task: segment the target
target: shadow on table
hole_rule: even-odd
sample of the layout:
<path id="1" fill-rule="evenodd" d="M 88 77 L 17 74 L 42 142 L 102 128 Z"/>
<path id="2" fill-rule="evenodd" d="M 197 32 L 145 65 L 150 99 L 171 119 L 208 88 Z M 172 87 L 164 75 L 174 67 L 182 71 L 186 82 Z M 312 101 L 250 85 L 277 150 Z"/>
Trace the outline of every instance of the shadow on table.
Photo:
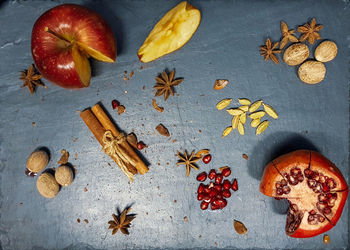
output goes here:
<path id="1" fill-rule="evenodd" d="M 318 151 L 317 147 L 310 141 L 302 135 L 296 133 L 288 132 L 277 132 L 267 137 L 262 140 L 254 147 L 248 162 L 248 171 L 249 175 L 256 179 L 260 181 L 263 175 L 264 170 L 266 165 L 271 161 L 279 156 L 293 151 L 302 149 Z M 280 200 L 270 199 L 271 201 L 274 212 L 281 214 L 285 214 L 289 207 L 288 200 Z"/>

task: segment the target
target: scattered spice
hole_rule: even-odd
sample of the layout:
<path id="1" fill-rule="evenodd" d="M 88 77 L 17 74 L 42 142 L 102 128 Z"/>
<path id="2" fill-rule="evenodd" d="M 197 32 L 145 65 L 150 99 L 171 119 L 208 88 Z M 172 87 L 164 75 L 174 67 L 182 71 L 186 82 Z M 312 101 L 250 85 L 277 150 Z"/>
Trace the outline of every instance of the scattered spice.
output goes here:
<path id="1" fill-rule="evenodd" d="M 210 152 L 210 150 L 208 149 L 201 149 L 203 150 L 199 150 L 195 155 L 195 157 L 200 158 L 201 158 L 205 155 L 209 154 Z"/>
<path id="2" fill-rule="evenodd" d="M 64 149 L 62 149 L 61 152 L 62 155 L 61 156 L 58 162 L 57 162 L 59 165 L 63 165 L 67 163 L 69 158 L 69 152 Z"/>
<path id="3" fill-rule="evenodd" d="M 118 111 L 118 115 L 120 115 L 125 112 L 125 107 L 123 105 L 119 105 L 121 106 L 118 106 L 117 113 Z"/>
<path id="4" fill-rule="evenodd" d="M 231 103 L 232 99 L 232 98 L 228 99 L 224 99 L 217 103 L 216 108 L 219 110 L 221 110 L 225 108 Z"/>
<path id="5" fill-rule="evenodd" d="M 294 43 L 285 50 L 283 56 L 283 61 L 287 64 L 291 66 L 295 66 L 300 64 L 306 60 L 309 56 L 310 53 L 307 45 L 302 43 Z"/>
<path id="6" fill-rule="evenodd" d="M 316 84 L 324 80 L 326 73 L 326 69 L 325 65 L 321 62 L 316 61 L 312 60 L 308 60 L 301 65 L 298 70 L 298 75 L 301 81 L 308 84 Z"/>
<path id="7" fill-rule="evenodd" d="M 111 226 L 108 228 L 113 230 L 112 233 L 112 235 L 116 234 L 118 231 L 119 230 L 124 234 L 129 235 L 128 229 L 130 226 L 131 221 L 137 217 L 134 215 L 126 215 L 130 212 L 131 208 L 126 208 L 121 214 L 118 219 L 117 215 L 113 214 L 112 213 L 113 220 L 112 220 L 107 223 Z"/>
<path id="8" fill-rule="evenodd" d="M 184 218 L 184 222 L 188 222 L 188 217 L 186 215 Z"/>
<path id="9" fill-rule="evenodd" d="M 136 136 L 135 133 L 129 133 L 126 138 L 128 142 L 132 147 L 137 148 L 137 145 L 138 141 Z"/>
<path id="10" fill-rule="evenodd" d="M 133 77 L 134 73 L 134 71 L 131 71 L 129 74 L 129 79 L 131 79 Z"/>
<path id="11" fill-rule="evenodd" d="M 36 123 L 34 122 L 32 122 L 32 126 L 36 126 Z"/>
<path id="12" fill-rule="evenodd" d="M 289 41 L 292 42 L 298 42 L 298 38 L 294 35 L 293 35 L 295 31 L 294 29 L 290 30 L 288 30 L 288 27 L 286 23 L 282 21 L 281 24 L 281 28 L 282 38 L 279 49 L 280 48 L 281 49 L 285 47 L 285 45 L 287 45 Z"/>
<path id="13" fill-rule="evenodd" d="M 330 243 L 330 239 L 329 235 L 325 234 L 323 237 L 323 241 L 325 244 L 329 244 Z"/>
<path id="14" fill-rule="evenodd" d="M 84 188 L 84 192 L 87 192 L 88 190 L 85 186 Z"/>
<path id="15" fill-rule="evenodd" d="M 321 38 L 320 34 L 317 32 L 320 31 L 323 27 L 323 25 L 316 25 L 316 20 L 317 19 L 313 18 L 310 23 L 307 23 L 303 25 L 298 27 L 298 32 L 303 33 L 300 38 L 300 42 L 302 42 L 308 40 L 309 43 L 313 45 L 316 40 L 320 40 Z"/>
<path id="16" fill-rule="evenodd" d="M 240 234 L 245 234 L 247 233 L 247 229 L 243 223 L 239 221 L 235 220 L 234 221 L 234 227 L 237 233 Z"/>
<path id="17" fill-rule="evenodd" d="M 31 94 L 34 94 L 35 90 L 37 86 L 42 86 L 45 88 L 47 88 L 45 84 L 41 81 L 42 76 L 36 69 L 33 63 L 29 68 L 28 70 L 21 71 L 20 80 L 23 80 L 23 85 L 21 86 L 22 88 L 27 86 Z"/>
<path id="18" fill-rule="evenodd" d="M 338 49 L 336 43 L 332 41 L 324 41 L 318 45 L 316 49 L 314 54 L 317 61 L 324 62 L 328 62 L 332 60 L 336 57 Z"/>
<path id="19" fill-rule="evenodd" d="M 79 223 L 82 221 L 78 218 L 77 221 Z"/>
<path id="20" fill-rule="evenodd" d="M 118 101 L 114 99 L 113 101 L 112 99 L 111 105 L 112 103 L 112 108 L 115 109 L 117 109 L 120 105 L 119 101 Z"/>
<path id="21" fill-rule="evenodd" d="M 147 147 L 146 143 L 145 145 L 143 141 L 141 141 L 137 143 L 137 149 L 140 150 L 141 150 Z"/>
<path id="22" fill-rule="evenodd" d="M 246 160 L 248 160 L 248 155 L 244 153 L 243 155 L 242 153 L 242 157 Z"/>
<path id="23" fill-rule="evenodd" d="M 177 203 L 177 200 L 174 200 L 174 203 Z"/>
<path id="24" fill-rule="evenodd" d="M 155 94 L 156 97 L 162 95 L 164 95 L 164 99 L 165 101 L 168 99 L 169 95 L 173 95 L 174 97 L 174 92 L 173 87 L 179 85 L 183 80 L 183 78 L 177 79 L 175 80 L 174 78 L 175 72 L 176 71 L 172 70 L 169 75 L 164 70 L 161 74 L 161 77 L 158 77 L 158 75 L 155 79 L 156 81 L 156 85 L 152 88 L 154 88 L 157 90 Z"/>
<path id="25" fill-rule="evenodd" d="M 177 152 L 177 156 L 179 159 L 179 160 L 176 164 L 177 166 L 181 165 L 185 165 L 186 167 L 186 176 L 188 177 L 190 173 L 190 169 L 192 168 L 196 170 L 199 170 L 199 168 L 194 164 L 200 160 L 200 158 L 195 157 L 194 152 L 193 150 L 189 156 L 186 150 L 185 150 L 183 154 L 180 154 L 180 152 Z"/>
<path id="26" fill-rule="evenodd" d="M 225 169 L 226 169 L 230 168 L 228 166 L 224 166 L 217 169 L 221 172 Z"/>
<path id="27" fill-rule="evenodd" d="M 84 219 L 84 222 L 87 224 L 90 222 L 86 219 Z"/>
<path id="28" fill-rule="evenodd" d="M 159 112 L 163 112 L 164 110 L 164 108 L 157 105 L 157 104 L 155 99 L 152 99 L 152 104 L 155 110 L 157 110 Z"/>
<path id="29" fill-rule="evenodd" d="M 280 42 L 275 42 L 272 46 L 272 43 L 270 39 L 268 37 L 267 39 L 264 46 L 260 46 L 260 54 L 265 57 L 265 61 L 267 61 L 270 59 L 276 64 L 278 64 L 278 59 L 275 54 L 280 54 L 281 52 L 281 50 L 277 50 L 276 48 L 278 47 L 279 43 Z"/>
<path id="30" fill-rule="evenodd" d="M 157 125 L 156 129 L 160 135 L 162 135 L 168 137 L 170 136 L 170 134 L 168 130 L 163 124 L 158 124 L 160 125 Z"/>
<path id="31" fill-rule="evenodd" d="M 224 79 L 219 79 L 215 81 L 214 86 L 213 85 L 214 90 L 219 90 L 224 88 L 229 82 L 228 80 Z"/>

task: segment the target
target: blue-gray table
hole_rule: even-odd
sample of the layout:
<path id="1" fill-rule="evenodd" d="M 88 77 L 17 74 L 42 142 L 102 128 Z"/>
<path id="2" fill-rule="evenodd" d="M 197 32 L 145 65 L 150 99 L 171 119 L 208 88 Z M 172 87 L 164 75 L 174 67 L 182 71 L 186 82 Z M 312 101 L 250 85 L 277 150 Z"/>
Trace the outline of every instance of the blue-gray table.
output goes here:
<path id="1" fill-rule="evenodd" d="M 349 82 L 350 4 L 346 1 L 191 1 L 202 13 L 201 24 L 191 40 L 178 51 L 146 65 L 140 63 L 137 57 L 137 50 L 160 17 L 179 1 L 76 1 L 93 9 L 105 17 L 117 36 L 118 51 L 117 64 L 93 63 L 93 76 L 90 88 L 73 91 L 62 89 L 46 81 L 47 89 L 40 88 L 31 96 L 28 90 L 20 88 L 19 71 L 29 67 L 33 60 L 30 51 L 31 30 L 35 21 L 43 12 L 65 1 L 10 1 L 0 3 L 0 174 L 0 249 L 48 249 L 175 248 L 293 248 L 298 249 L 333 248 L 342 249 L 349 248 L 348 201 L 338 225 L 328 232 L 332 243 L 324 245 L 322 235 L 308 239 L 296 239 L 285 236 L 285 206 L 259 193 L 259 183 L 264 165 L 276 155 L 297 148 L 317 149 L 340 168 L 348 181 L 349 174 Z M 258 48 L 268 36 L 275 41 L 280 40 L 280 21 L 284 20 L 291 29 L 303 24 L 313 17 L 325 27 L 320 32 L 322 38 L 336 41 L 339 51 L 335 60 L 326 63 L 327 73 L 325 80 L 317 85 L 305 85 L 298 79 L 295 67 L 291 67 L 282 62 L 278 65 L 263 60 Z M 138 177 L 131 185 L 112 160 L 102 152 L 100 146 L 76 112 L 99 102 L 103 103 L 121 129 L 128 133 L 133 130 L 149 147 L 142 153 L 150 164 L 149 173 Z M 197 150 L 208 147 L 214 157 L 209 165 L 199 164 L 203 170 L 229 165 L 239 182 L 239 191 L 233 194 L 224 210 L 214 211 L 201 211 L 195 193 L 198 185 L 195 171 L 186 179 L 184 167 L 175 167 L 177 150 Z M 49 167 L 57 167 L 61 149 L 66 148 L 71 154 L 70 161 L 78 170 L 72 186 L 62 189 L 57 197 L 51 200 L 41 197 L 36 190 L 35 180 L 24 175 L 27 156 L 38 146 L 48 146 L 52 155 Z M 278 111 L 280 119 L 271 121 L 270 127 L 260 136 L 256 136 L 253 129 L 246 125 L 246 136 L 240 136 L 236 131 L 222 139 L 222 131 L 231 123 L 231 117 L 225 112 L 216 111 L 215 104 L 224 97 L 236 100 L 242 97 L 255 100 L 262 99 Z M 177 95 L 165 101 L 157 97 L 158 104 L 166 109 L 162 114 L 152 108 L 154 77 L 165 69 L 176 69 L 176 76 L 185 78 L 183 83 L 176 88 Z M 118 233 L 112 236 L 107 224 L 112 213 L 131 205 L 137 217 L 132 223 L 129 237 Z M 238 235 L 233 229 L 233 218 L 244 222 L 249 232 L 245 235 Z M 213 83 L 217 78 L 229 79 L 230 83 L 223 91 L 213 91 Z M 126 113 L 118 116 L 109 104 L 115 98 L 126 107 Z M 156 133 L 154 129 L 160 122 L 170 129 L 171 140 Z M 123 81 L 124 71 L 136 72 L 129 81 Z M 248 161 L 242 158 L 243 152 L 249 156 Z M 312 53 L 315 46 L 310 46 Z"/>

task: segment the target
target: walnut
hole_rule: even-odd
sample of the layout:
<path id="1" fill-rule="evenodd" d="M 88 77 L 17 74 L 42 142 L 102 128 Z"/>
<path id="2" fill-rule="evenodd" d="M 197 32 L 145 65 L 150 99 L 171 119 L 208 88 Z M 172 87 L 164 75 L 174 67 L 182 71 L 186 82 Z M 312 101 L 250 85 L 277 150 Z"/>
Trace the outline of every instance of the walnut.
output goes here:
<path id="1" fill-rule="evenodd" d="M 73 172 L 69 166 L 63 165 L 56 170 L 55 174 L 55 178 L 58 183 L 63 186 L 68 186 L 72 184 L 73 180 Z"/>
<path id="2" fill-rule="evenodd" d="M 42 196 L 46 198 L 54 198 L 58 193 L 60 189 L 60 187 L 53 175 L 48 172 L 44 172 L 46 173 L 42 173 L 38 178 L 36 184 L 37 189 Z"/>
<path id="3" fill-rule="evenodd" d="M 42 171 L 47 165 L 49 161 L 49 155 L 43 150 L 39 150 L 31 153 L 32 154 L 28 157 L 26 166 L 29 171 L 36 173 Z"/>

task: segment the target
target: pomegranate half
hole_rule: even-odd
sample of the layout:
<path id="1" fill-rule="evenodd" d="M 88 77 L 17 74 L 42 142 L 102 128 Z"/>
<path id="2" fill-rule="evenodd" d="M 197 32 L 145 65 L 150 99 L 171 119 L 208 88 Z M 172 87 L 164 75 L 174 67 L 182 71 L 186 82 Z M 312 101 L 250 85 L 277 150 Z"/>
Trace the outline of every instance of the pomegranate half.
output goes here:
<path id="1" fill-rule="evenodd" d="M 296 238 L 300 238 L 313 237 L 329 230 L 336 224 L 340 217 L 348 195 L 348 186 L 343 176 L 338 168 L 326 158 L 318 152 L 307 150 L 299 150 L 281 156 L 270 162 L 266 167 L 260 185 L 260 191 L 265 195 L 279 199 L 288 199 L 290 206 L 288 211 L 285 230 L 288 236 Z"/>

